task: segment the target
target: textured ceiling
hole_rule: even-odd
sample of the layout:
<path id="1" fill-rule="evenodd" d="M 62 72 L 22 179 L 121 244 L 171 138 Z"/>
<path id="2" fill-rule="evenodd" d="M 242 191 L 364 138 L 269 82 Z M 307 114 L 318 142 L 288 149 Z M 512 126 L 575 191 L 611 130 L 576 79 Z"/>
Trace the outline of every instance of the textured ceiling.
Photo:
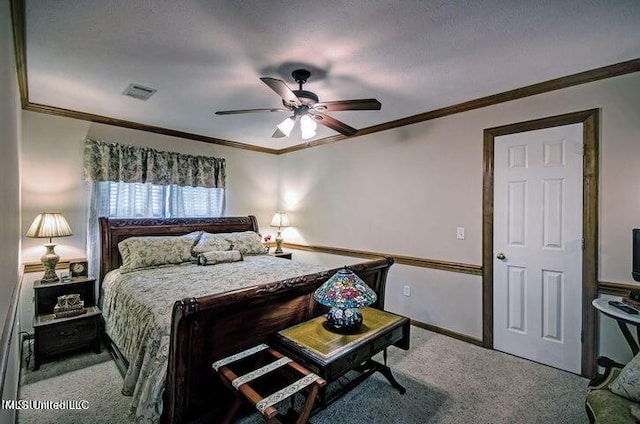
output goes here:
<path id="1" fill-rule="evenodd" d="M 475 1 L 277 0 L 200 1 L 108 0 L 64 1 L 26 0 L 26 43 L 29 102 L 36 103 L 233 141 L 279 149 L 303 143 L 298 132 L 285 139 L 271 139 L 275 125 L 288 115 L 280 113 L 214 116 L 216 110 L 281 107 L 279 97 L 258 79 L 263 75 L 282 79 L 296 89 L 289 72 L 301 66 L 314 72 L 305 87 L 325 101 L 376 97 L 382 104 L 382 111 L 331 111 L 331 115 L 358 129 L 516 88 L 640 57 L 640 0 L 502 0 Z M 131 82 L 158 89 L 147 103 L 121 95 Z M 315 139 L 335 135 L 334 131 L 321 127 Z"/>

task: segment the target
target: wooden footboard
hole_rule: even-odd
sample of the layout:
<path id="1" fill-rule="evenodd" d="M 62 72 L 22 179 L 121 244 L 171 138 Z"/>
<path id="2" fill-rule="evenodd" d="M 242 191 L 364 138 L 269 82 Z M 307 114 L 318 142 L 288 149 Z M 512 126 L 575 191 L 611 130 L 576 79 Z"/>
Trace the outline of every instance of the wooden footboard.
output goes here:
<path id="1" fill-rule="evenodd" d="M 324 313 L 325 308 L 313 300 L 312 293 L 337 270 L 333 270 L 229 292 L 197 298 L 187 298 L 174 304 L 167 376 L 163 398 L 162 423 L 220 422 L 220 412 L 227 409 L 230 395 L 211 368 L 212 362 L 255 344 L 267 341 L 270 334 Z M 101 241 L 100 284 L 106 273 L 122 264 L 118 244 L 129 237 L 181 235 L 200 230 L 215 233 L 246 231 L 259 231 L 256 217 L 250 215 L 239 217 L 149 219 L 100 218 Z M 386 277 L 393 260 L 386 258 L 349 266 L 378 294 L 378 301 L 372 306 L 383 309 L 384 304 Z M 112 349 L 123 371 L 128 366 L 114 345 Z"/>
<path id="2" fill-rule="evenodd" d="M 313 292 L 337 270 L 332 270 L 225 293 L 197 298 L 186 298 L 174 304 L 167 379 L 164 392 L 162 423 L 217 422 L 230 404 L 230 395 L 211 368 L 211 364 L 216 360 L 262 342 L 267 342 L 271 334 L 324 313 L 326 309 L 313 300 Z M 373 306 L 383 310 L 387 272 L 393 261 L 390 257 L 349 266 L 378 294 L 378 301 Z"/>

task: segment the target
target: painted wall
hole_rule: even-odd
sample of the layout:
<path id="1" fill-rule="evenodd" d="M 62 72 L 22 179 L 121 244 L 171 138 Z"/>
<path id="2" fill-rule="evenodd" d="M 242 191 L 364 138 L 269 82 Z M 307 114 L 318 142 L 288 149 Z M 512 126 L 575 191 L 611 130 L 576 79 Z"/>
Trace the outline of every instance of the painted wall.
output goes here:
<path id="1" fill-rule="evenodd" d="M 502 104 L 280 156 L 280 207 L 290 212 L 293 227 L 283 234 L 288 241 L 407 255 L 480 265 L 482 260 L 482 196 L 483 130 L 492 127 L 594 108 L 601 108 L 600 177 L 599 276 L 600 280 L 631 283 L 630 229 L 640 226 L 640 168 L 636 163 L 640 155 L 640 97 L 640 75 L 636 73 Z M 481 277 L 395 265 L 390 272 L 386 303 L 387 308 L 417 320 L 480 339 L 482 326 Z M 616 330 L 605 326 L 607 344 L 614 338 L 620 345 L 615 351 L 624 356 L 626 346 Z M 456 227 L 466 227 L 466 240 L 456 240 Z M 403 285 L 410 285 L 411 297 L 402 296 Z"/>
<path id="2" fill-rule="evenodd" d="M 0 221 L 0 245 L 2 249 L 0 256 L 0 316 L 3 328 L 8 319 L 8 312 L 12 295 L 18 281 L 18 268 L 20 260 L 20 197 L 19 180 L 20 176 L 19 161 L 21 119 L 20 106 L 9 1 L 0 2 L 0 94 L 0 154 Z M 19 338 L 17 332 L 13 333 L 7 370 L 2 387 L 1 398 L 7 400 L 16 399 L 19 367 L 19 355 L 15 349 Z M 14 423 L 14 411 L 0 409 L 0 423 Z M 7 329 L 11 333 L 12 327 Z"/>
<path id="3" fill-rule="evenodd" d="M 23 112 L 22 160 L 22 234 L 26 233 L 28 227 L 40 211 L 60 211 L 67 219 L 74 233 L 71 237 L 57 239 L 56 251 L 62 258 L 85 257 L 86 225 L 88 202 L 87 187 L 82 178 L 83 146 L 85 138 L 90 138 L 189 154 L 206 155 L 226 158 L 227 184 L 225 207 L 225 215 L 240 215 L 255 214 L 262 229 L 267 233 L 272 233 L 268 225 L 277 205 L 277 160 L 276 156 L 149 133 L 32 112 Z M 37 261 L 44 252 L 42 240 L 23 237 L 23 261 Z"/>
<path id="4" fill-rule="evenodd" d="M 195 154 L 208 154 L 225 157 L 229 168 L 226 215 L 256 213 L 265 232 L 274 209 L 289 210 L 293 227 L 286 229 L 283 236 L 289 241 L 383 252 L 475 264 L 481 264 L 482 135 L 484 128 L 593 108 L 601 108 L 599 267 L 601 280 L 630 283 L 630 229 L 639 226 L 640 196 L 640 169 L 633 164 L 640 155 L 640 119 L 640 100 L 634 95 L 640 87 L 640 75 L 632 74 L 498 105 L 278 157 L 70 119 L 23 112 L 22 199 L 23 234 L 35 215 L 44 208 L 60 210 L 67 216 L 76 234 L 72 237 L 58 240 L 61 257 L 84 256 L 87 192 L 81 179 L 82 141 L 86 137 Z M 415 319 L 475 338 L 481 339 L 481 277 L 398 265 L 394 265 L 390 274 L 386 302 L 387 308 Z M 625 345 L 615 328 L 602 324 L 600 338 L 606 349 L 614 343 L 614 359 L 623 360 Z M 23 239 L 24 261 L 37 261 L 43 250 L 39 240 Z M 328 257 L 296 252 L 297 259 L 338 264 L 354 262 L 352 258 Z M 466 228 L 466 240 L 455 239 L 456 226 Z M 402 295 L 404 285 L 410 286 L 411 297 Z"/>
<path id="5" fill-rule="evenodd" d="M 19 95 L 9 6 L 8 2 L 1 2 L 0 7 L 0 26 L 2 33 L 0 45 L 0 98 L 0 182 L 0 200 L 0 217 L 2 221 L 0 228 L 0 245 L 4 247 L 0 260 L 0 317 L 4 318 L 8 309 L 12 291 L 17 282 L 19 258 L 19 242 L 20 180 L 19 159 L 20 122 L 21 116 Z"/>

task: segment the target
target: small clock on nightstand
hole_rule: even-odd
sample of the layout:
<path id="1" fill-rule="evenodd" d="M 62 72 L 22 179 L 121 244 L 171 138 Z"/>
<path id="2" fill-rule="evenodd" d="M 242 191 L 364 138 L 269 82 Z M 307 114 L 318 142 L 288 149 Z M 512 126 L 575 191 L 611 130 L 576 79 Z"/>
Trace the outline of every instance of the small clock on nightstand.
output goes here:
<path id="1" fill-rule="evenodd" d="M 88 262 L 86 261 L 78 261 L 76 262 L 70 262 L 70 274 L 71 278 L 83 277 L 87 277 L 88 275 Z"/>

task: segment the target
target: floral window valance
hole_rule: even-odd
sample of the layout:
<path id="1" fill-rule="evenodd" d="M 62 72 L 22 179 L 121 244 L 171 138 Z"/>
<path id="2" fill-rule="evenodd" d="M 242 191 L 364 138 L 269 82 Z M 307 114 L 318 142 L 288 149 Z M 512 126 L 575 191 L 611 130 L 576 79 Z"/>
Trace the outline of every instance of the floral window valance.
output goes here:
<path id="1" fill-rule="evenodd" d="M 149 148 L 137 147 L 87 139 L 84 148 L 84 179 L 91 181 L 106 181 L 136 183 L 150 183 L 158 185 L 172 185 L 213 188 L 224 188 L 226 176 L 225 159 L 211 157 L 186 155 L 174 152 L 159 151 Z"/>

